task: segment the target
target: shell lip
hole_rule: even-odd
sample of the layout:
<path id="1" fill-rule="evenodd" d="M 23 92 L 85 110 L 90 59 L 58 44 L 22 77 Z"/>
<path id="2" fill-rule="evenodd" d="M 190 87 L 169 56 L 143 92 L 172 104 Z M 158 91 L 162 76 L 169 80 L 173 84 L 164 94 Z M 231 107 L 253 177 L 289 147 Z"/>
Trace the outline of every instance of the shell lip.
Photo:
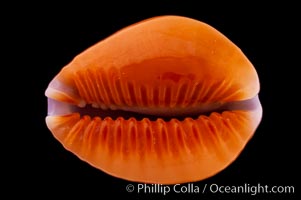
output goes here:
<path id="1" fill-rule="evenodd" d="M 159 119 L 163 119 L 165 121 L 169 121 L 175 119 L 182 121 L 186 118 L 196 119 L 201 116 L 209 116 L 214 112 L 221 113 L 225 111 L 243 110 L 247 111 L 251 111 L 259 109 L 261 107 L 258 95 L 250 99 L 239 101 L 224 103 L 207 104 L 207 105 L 183 108 L 172 108 L 164 107 L 166 108 L 150 107 L 138 107 L 140 106 L 132 107 L 127 107 L 109 106 L 100 108 L 94 104 L 88 104 L 84 103 L 81 105 L 77 105 L 57 100 L 48 97 L 48 116 L 60 116 L 78 113 L 82 116 L 88 115 L 92 118 L 97 117 L 104 118 L 109 117 L 115 119 L 121 117 L 125 119 L 135 118 L 137 120 L 142 120 L 146 118 L 152 121 L 155 121 Z"/>

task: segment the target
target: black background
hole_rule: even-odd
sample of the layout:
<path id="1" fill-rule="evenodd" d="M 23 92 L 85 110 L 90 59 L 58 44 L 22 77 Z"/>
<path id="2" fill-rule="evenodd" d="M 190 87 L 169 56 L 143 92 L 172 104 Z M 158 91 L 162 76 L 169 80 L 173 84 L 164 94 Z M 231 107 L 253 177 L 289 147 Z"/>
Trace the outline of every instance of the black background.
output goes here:
<path id="1" fill-rule="evenodd" d="M 294 6 L 280 2 L 266 5 L 244 2 L 233 4 L 212 2 L 212 6 L 201 3 L 163 1 L 166 3 L 138 3 L 122 2 L 109 4 L 105 3 L 93 4 L 86 3 L 54 4 L 49 3 L 21 4 L 13 5 L 9 17 L 10 21 L 4 20 L 9 27 L 3 31 L 8 34 L 4 40 L 8 41 L 7 52 L 11 55 L 7 69 L 13 71 L 6 73 L 10 84 L 4 85 L 3 93 L 9 103 L 13 103 L 15 111 L 10 108 L 7 114 L 9 128 L 3 134 L 11 139 L 1 141 L 9 146 L 2 152 L 7 161 L 3 165 L 8 167 L 9 178 L 6 185 L 15 188 L 16 194 L 23 188 L 29 187 L 21 195 L 30 197 L 37 196 L 44 197 L 50 195 L 56 197 L 65 196 L 70 198 L 85 195 L 86 199 L 100 199 L 114 198 L 120 194 L 125 198 L 142 199 L 150 195 L 159 199 L 171 197 L 178 199 L 182 198 L 209 199 L 223 199 L 227 197 L 238 199 L 291 199 L 296 198 L 298 191 L 297 180 L 300 156 L 297 151 L 298 144 L 296 136 L 300 133 L 299 122 L 299 99 L 297 95 L 300 91 L 300 83 L 296 71 L 300 64 L 297 60 L 298 56 L 298 35 L 296 27 L 300 25 Z M 233 185 L 242 185 L 246 183 L 252 185 L 294 185 L 296 194 L 271 194 L 267 195 L 259 194 L 255 196 L 236 194 L 202 194 L 170 194 L 165 197 L 161 194 L 146 194 L 128 193 L 125 189 L 130 182 L 110 176 L 92 167 L 64 149 L 55 139 L 45 125 L 45 118 L 47 111 L 47 101 L 44 92 L 52 78 L 76 55 L 92 45 L 126 26 L 147 18 L 160 15 L 180 15 L 190 17 L 207 23 L 216 28 L 239 46 L 256 68 L 261 82 L 261 90 L 259 94 L 263 109 L 263 119 L 254 136 L 237 160 L 227 168 L 215 176 L 202 181 L 193 183 L 201 188 L 206 184 Z M 138 183 L 132 183 L 135 187 Z"/>

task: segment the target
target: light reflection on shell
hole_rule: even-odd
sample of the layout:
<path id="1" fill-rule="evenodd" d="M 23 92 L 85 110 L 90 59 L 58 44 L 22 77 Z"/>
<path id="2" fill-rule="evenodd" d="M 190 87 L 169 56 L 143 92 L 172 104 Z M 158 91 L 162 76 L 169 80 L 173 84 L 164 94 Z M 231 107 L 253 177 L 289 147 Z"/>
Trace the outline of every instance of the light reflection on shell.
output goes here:
<path id="1" fill-rule="evenodd" d="M 146 20 L 123 29 L 86 50 L 61 70 L 57 76 L 51 81 L 46 91 L 48 99 L 48 115 L 46 119 L 47 126 L 55 137 L 70 151 L 93 166 L 114 176 L 128 180 L 140 182 L 170 184 L 203 180 L 221 171 L 236 159 L 254 133 L 261 119 L 262 109 L 258 98 L 259 82 L 255 69 L 240 49 L 218 31 L 207 24 L 189 18 L 177 16 L 162 16 Z"/>

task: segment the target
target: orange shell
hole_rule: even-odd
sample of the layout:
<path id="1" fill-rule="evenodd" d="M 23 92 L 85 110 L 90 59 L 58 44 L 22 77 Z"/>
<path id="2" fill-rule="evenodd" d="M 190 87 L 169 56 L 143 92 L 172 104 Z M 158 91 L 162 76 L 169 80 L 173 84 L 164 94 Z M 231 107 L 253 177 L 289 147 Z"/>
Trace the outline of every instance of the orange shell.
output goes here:
<path id="1" fill-rule="evenodd" d="M 46 91 L 46 96 L 54 100 L 83 107 L 87 104 L 91 104 L 103 110 L 109 109 L 138 112 L 147 114 L 158 115 L 158 120 L 143 119 L 139 121 L 133 117 L 126 119 L 121 116 L 115 119 L 110 117 L 93 117 L 86 115 L 82 116 L 78 113 L 50 114 L 46 119 L 47 125 L 53 134 L 66 148 L 88 163 L 114 176 L 129 180 L 140 182 L 170 184 L 202 180 L 219 172 L 235 160 L 255 131 L 261 119 L 262 111 L 257 95 L 259 91 L 259 81 L 255 69 L 240 49 L 218 31 L 207 24 L 186 17 L 172 16 L 163 16 L 149 19 L 123 29 L 86 50 L 80 54 L 53 79 Z M 254 105 L 250 107 L 213 112 L 215 107 L 223 104 L 246 101 L 251 99 Z M 175 116 L 171 121 L 164 121 L 161 117 L 165 114 Z M 194 119 L 188 113 L 200 113 L 198 118 Z M 187 116 L 183 121 L 176 118 L 179 114 Z M 206 107 L 210 109 L 210 115 L 202 114 Z"/>

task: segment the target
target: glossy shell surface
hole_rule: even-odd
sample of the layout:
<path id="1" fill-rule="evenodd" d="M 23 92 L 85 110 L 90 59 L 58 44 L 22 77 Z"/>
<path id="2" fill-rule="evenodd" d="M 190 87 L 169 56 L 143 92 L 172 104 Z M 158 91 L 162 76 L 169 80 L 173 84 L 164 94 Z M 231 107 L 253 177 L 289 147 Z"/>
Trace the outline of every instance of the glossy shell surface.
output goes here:
<path id="1" fill-rule="evenodd" d="M 254 133 L 261 119 L 262 109 L 258 98 L 259 82 L 255 68 L 239 48 L 216 29 L 200 21 L 180 16 L 162 16 L 149 19 L 122 29 L 79 54 L 54 77 L 45 92 L 48 99 L 48 115 L 46 119 L 47 126 L 55 137 L 70 151 L 93 166 L 107 173 L 120 178 L 137 182 L 171 184 L 203 180 L 221 171 L 236 159 Z"/>

